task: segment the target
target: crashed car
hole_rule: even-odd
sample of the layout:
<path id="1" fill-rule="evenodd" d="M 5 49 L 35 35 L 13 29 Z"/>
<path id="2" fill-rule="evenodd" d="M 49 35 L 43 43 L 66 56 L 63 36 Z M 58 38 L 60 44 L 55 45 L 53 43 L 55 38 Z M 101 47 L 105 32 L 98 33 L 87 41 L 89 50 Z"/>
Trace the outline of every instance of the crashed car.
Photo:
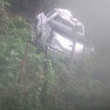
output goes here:
<path id="1" fill-rule="evenodd" d="M 59 52 L 62 52 L 66 54 L 70 54 L 72 50 L 73 41 L 75 36 L 81 37 L 83 40 L 84 36 L 84 28 L 83 24 L 78 21 L 77 19 L 73 18 L 72 14 L 67 10 L 63 9 L 54 8 L 52 11 L 48 12 L 43 12 L 36 16 L 34 28 L 36 31 L 36 39 L 35 41 L 36 45 L 41 45 L 45 47 L 46 45 L 47 44 L 48 44 L 50 48 Z M 83 42 L 79 41 L 77 41 L 75 49 L 75 51 L 81 53 L 83 50 Z"/>

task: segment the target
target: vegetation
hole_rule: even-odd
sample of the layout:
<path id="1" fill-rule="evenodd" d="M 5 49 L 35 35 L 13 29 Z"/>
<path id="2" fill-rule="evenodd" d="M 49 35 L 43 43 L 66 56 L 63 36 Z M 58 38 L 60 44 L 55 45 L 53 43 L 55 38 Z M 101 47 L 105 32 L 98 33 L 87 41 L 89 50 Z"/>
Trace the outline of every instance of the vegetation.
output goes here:
<path id="1" fill-rule="evenodd" d="M 107 31 L 108 27 L 104 28 L 105 25 L 102 25 L 102 29 L 97 30 L 97 24 L 101 24 L 91 19 L 90 20 L 91 10 L 88 18 L 86 14 L 85 16 L 83 12 L 90 11 L 83 7 L 79 1 L 72 3 L 76 5 L 73 6 L 80 6 L 79 11 L 76 7 L 74 10 L 70 7 L 66 7 L 64 3 L 60 3 L 56 1 L 44 0 L 42 3 L 46 10 L 45 6 L 49 8 L 54 7 L 54 3 L 61 5 L 61 7 L 65 7 L 77 13 L 77 12 L 81 14 L 82 19 L 85 24 L 87 39 L 91 41 L 91 44 L 95 47 L 95 51 L 87 54 L 86 59 L 84 66 L 84 71 L 82 72 L 81 66 L 81 62 L 78 62 L 73 65 L 73 69 L 71 73 L 68 70 L 68 65 L 67 63 L 68 59 L 64 56 L 56 54 L 52 54 L 49 58 L 48 65 L 48 70 L 44 72 L 44 62 L 45 62 L 43 49 L 39 54 L 37 47 L 36 49 L 32 44 L 29 43 L 31 34 L 32 34 L 30 27 L 30 22 L 32 17 L 35 13 L 37 7 L 40 12 L 39 6 L 40 0 L 0 0 L 0 110 L 60 110 L 109 110 L 110 108 L 110 94 L 109 96 L 110 90 L 110 73 L 109 42 L 110 38 L 109 37 L 109 31 Z M 83 1 L 84 7 L 90 4 Z M 49 2 L 49 7 L 43 4 Z M 99 16 L 103 15 L 99 12 Z M 100 3 L 97 0 L 96 4 Z M 32 10 L 27 14 L 31 8 Z M 106 0 L 104 3 L 108 3 Z M 103 36 L 106 38 L 103 40 Z M 83 9 L 85 11 L 80 11 Z M 67 1 L 65 0 L 65 4 Z M 93 13 L 94 16 L 97 12 L 95 14 Z M 78 14 L 75 15 L 78 16 Z"/>

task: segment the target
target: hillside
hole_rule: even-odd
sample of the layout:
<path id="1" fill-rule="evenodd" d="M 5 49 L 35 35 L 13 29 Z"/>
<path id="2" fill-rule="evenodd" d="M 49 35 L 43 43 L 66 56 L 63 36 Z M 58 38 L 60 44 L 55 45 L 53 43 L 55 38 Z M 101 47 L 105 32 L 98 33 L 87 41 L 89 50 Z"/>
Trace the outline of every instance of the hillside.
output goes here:
<path id="1" fill-rule="evenodd" d="M 110 42 L 109 33 L 110 35 L 109 26 L 110 21 L 109 10 L 109 0 L 100 1 L 100 0 L 93 1 L 83 0 L 82 1 L 76 0 L 60 0 L 0 0 L 0 110 L 62 110 L 109 110 L 110 106 L 109 101 L 110 103 L 110 55 L 109 48 Z M 48 68 L 45 72 L 44 63 L 45 62 L 44 55 L 44 51 L 42 48 L 36 47 L 30 43 L 33 32 L 31 27 L 34 22 L 35 16 L 41 12 L 50 10 L 55 7 L 64 8 L 70 10 L 75 18 L 79 20 L 84 24 L 85 28 L 85 36 L 91 44 L 87 47 L 94 47 L 96 51 L 92 52 L 87 51 L 88 54 L 85 57 L 85 62 L 82 70 L 82 62 L 80 61 L 74 62 L 72 66 L 72 73 L 68 70 L 70 63 L 67 57 L 61 54 L 55 53 L 51 51 L 49 54 L 49 58 L 47 62 Z"/>

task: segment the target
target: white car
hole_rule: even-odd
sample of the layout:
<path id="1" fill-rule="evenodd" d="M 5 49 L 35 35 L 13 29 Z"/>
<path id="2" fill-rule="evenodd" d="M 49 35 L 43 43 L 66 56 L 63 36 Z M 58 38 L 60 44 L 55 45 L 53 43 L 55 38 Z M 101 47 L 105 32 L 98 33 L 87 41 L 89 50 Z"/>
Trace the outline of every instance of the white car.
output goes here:
<path id="1" fill-rule="evenodd" d="M 47 44 L 53 49 L 57 51 L 62 52 L 66 54 L 70 54 L 71 50 L 72 50 L 73 40 L 76 34 L 83 39 L 84 37 L 84 28 L 83 24 L 78 21 L 77 19 L 73 18 L 72 14 L 68 11 L 68 10 L 56 8 L 49 12 L 43 12 L 36 16 L 35 25 L 34 27 L 36 31 L 36 44 L 39 45 L 43 45 L 45 47 L 46 43 Z M 80 54 L 83 50 L 83 42 L 79 41 L 76 44 L 76 52 L 80 52 Z"/>

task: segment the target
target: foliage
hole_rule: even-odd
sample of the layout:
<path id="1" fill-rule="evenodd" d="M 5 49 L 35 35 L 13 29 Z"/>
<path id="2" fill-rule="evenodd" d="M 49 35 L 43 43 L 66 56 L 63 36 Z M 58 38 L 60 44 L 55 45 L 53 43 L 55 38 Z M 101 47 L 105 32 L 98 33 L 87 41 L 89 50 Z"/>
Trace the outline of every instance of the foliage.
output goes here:
<path id="1" fill-rule="evenodd" d="M 10 16 L 6 9 L 10 2 L 11 6 L 10 5 L 11 9 L 13 5 L 12 1 L 14 0 L 9 0 L 9 3 L 4 0 L 0 0 L 0 26 L 1 24 L 0 31 L 0 110 L 44 110 L 48 109 L 57 110 L 96 110 L 109 110 L 110 108 L 109 101 L 110 103 L 110 95 L 109 97 L 110 89 L 110 73 L 109 75 L 110 67 L 109 57 L 106 53 L 104 54 L 100 54 L 101 46 L 101 42 L 98 43 L 97 37 L 93 43 L 96 49 L 94 52 L 87 54 L 83 70 L 82 70 L 81 66 L 82 62 L 74 62 L 72 73 L 68 70 L 70 69 L 69 59 L 61 54 L 58 54 L 53 52 L 49 54 L 48 68 L 47 71 L 44 71 L 43 63 L 45 62 L 44 58 L 43 49 L 42 52 L 38 54 L 38 50 L 34 46 L 30 44 L 28 50 L 27 57 L 23 71 L 21 66 L 26 50 L 27 44 L 29 40 L 31 35 L 31 31 L 29 27 L 29 24 L 26 19 L 22 16 Z M 33 6 L 39 1 L 35 1 L 31 4 L 28 3 L 28 7 Z M 46 100 L 45 103 L 45 107 L 41 101 L 44 96 Z M 45 91 L 42 91 L 45 85 L 45 81 L 47 84 Z M 21 72 L 20 84 L 18 82 L 19 77 Z M 17 1 L 16 4 L 20 8 L 20 3 L 19 5 Z M 26 2 L 26 0 L 22 0 L 24 1 L 22 3 Z M 24 7 L 24 9 L 25 10 L 28 8 Z M 47 74 L 45 77 L 46 72 Z M 23 11 L 23 5 L 22 8 Z"/>

